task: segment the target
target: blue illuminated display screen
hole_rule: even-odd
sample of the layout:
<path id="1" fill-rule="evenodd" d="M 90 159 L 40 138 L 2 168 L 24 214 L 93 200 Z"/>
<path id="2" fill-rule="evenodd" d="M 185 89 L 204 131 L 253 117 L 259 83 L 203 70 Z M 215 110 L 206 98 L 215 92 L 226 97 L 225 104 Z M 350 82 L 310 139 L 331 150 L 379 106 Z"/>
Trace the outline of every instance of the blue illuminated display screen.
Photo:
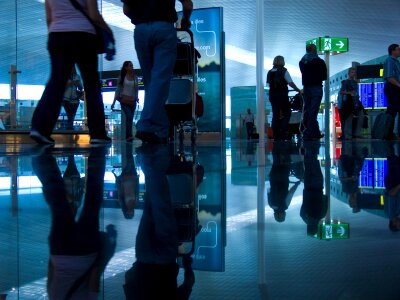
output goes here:
<path id="1" fill-rule="evenodd" d="M 374 162 L 374 187 L 377 188 L 385 188 L 384 181 L 385 176 L 387 172 L 387 160 L 385 159 L 375 159 Z"/>
<path id="2" fill-rule="evenodd" d="M 372 109 L 373 107 L 373 84 L 371 83 L 361 83 L 358 85 L 358 89 L 360 100 L 365 109 Z"/>
<path id="3" fill-rule="evenodd" d="M 359 176 L 358 182 L 359 188 L 375 188 L 380 189 L 385 188 L 384 178 L 387 173 L 387 158 L 377 158 L 373 159 L 369 159 L 365 159 L 364 163 Z"/>
<path id="4" fill-rule="evenodd" d="M 386 98 L 384 94 L 384 82 L 378 82 L 374 84 L 374 108 L 377 109 L 383 109 L 387 108 L 387 102 Z"/>
<path id="5" fill-rule="evenodd" d="M 374 173 L 374 161 L 371 159 L 366 159 L 364 162 L 362 169 L 360 173 L 359 180 L 359 187 L 363 188 L 366 187 L 373 187 L 374 181 L 373 183 Z"/>

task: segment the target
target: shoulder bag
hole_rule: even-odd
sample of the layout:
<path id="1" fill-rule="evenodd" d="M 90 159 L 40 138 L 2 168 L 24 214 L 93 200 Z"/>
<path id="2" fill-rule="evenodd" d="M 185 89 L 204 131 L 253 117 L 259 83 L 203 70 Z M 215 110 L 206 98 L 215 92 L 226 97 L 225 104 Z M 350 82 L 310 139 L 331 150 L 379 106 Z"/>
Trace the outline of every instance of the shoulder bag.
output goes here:
<path id="1" fill-rule="evenodd" d="M 115 46 L 115 42 L 114 38 L 112 34 L 96 24 L 93 21 L 79 3 L 75 0 L 70 0 L 73 6 L 83 14 L 94 27 L 96 31 L 97 43 L 97 53 L 100 54 L 105 54 L 105 59 L 109 61 L 113 60 L 116 53 Z"/>

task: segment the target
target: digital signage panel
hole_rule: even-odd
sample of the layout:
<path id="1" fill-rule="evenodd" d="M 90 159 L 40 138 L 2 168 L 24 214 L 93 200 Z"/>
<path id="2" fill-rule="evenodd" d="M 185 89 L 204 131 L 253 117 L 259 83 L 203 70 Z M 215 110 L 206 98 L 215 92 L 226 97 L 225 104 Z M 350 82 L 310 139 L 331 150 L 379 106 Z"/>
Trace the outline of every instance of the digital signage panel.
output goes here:
<path id="1" fill-rule="evenodd" d="M 360 83 L 358 86 L 358 91 L 360 99 L 361 102 L 365 109 L 372 109 L 373 107 L 373 84 L 371 83 Z"/>
<path id="2" fill-rule="evenodd" d="M 362 169 L 360 173 L 359 180 L 359 187 L 364 188 L 372 188 L 374 184 L 373 180 L 374 176 L 374 161 L 371 159 L 365 159 Z"/>
<path id="3" fill-rule="evenodd" d="M 387 172 L 387 160 L 384 158 L 377 158 L 379 159 L 374 159 L 374 188 L 385 188 L 384 179 Z"/>
<path id="4" fill-rule="evenodd" d="M 374 84 L 374 103 L 373 108 L 376 109 L 386 109 L 387 107 L 387 102 L 386 97 L 384 94 L 384 82 L 377 82 L 375 83 Z"/>

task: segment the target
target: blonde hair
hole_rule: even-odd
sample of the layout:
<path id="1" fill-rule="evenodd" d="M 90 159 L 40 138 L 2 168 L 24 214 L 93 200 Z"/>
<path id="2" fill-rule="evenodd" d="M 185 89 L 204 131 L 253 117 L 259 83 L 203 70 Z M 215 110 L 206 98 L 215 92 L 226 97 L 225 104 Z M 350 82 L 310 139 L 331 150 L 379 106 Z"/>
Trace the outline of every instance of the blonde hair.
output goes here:
<path id="1" fill-rule="evenodd" d="M 285 65 L 285 61 L 283 56 L 278 55 L 278 56 L 275 57 L 273 61 L 273 66 L 276 67 L 283 67 Z"/>

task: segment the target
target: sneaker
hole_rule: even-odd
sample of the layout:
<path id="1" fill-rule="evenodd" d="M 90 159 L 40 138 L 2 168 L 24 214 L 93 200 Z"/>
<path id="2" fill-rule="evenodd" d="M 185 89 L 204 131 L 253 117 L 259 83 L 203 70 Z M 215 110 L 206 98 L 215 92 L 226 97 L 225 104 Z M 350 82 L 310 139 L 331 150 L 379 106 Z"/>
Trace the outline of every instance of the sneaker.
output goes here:
<path id="1" fill-rule="evenodd" d="M 107 137 L 99 138 L 91 138 L 90 140 L 90 144 L 108 144 L 112 143 L 112 139 L 110 137 L 106 136 Z"/>
<path id="2" fill-rule="evenodd" d="M 37 131 L 36 130 L 32 130 L 30 133 L 30 137 L 39 144 L 41 144 L 54 145 L 55 143 L 54 139 L 50 138 L 52 137 L 47 137 L 41 134 Z"/>

